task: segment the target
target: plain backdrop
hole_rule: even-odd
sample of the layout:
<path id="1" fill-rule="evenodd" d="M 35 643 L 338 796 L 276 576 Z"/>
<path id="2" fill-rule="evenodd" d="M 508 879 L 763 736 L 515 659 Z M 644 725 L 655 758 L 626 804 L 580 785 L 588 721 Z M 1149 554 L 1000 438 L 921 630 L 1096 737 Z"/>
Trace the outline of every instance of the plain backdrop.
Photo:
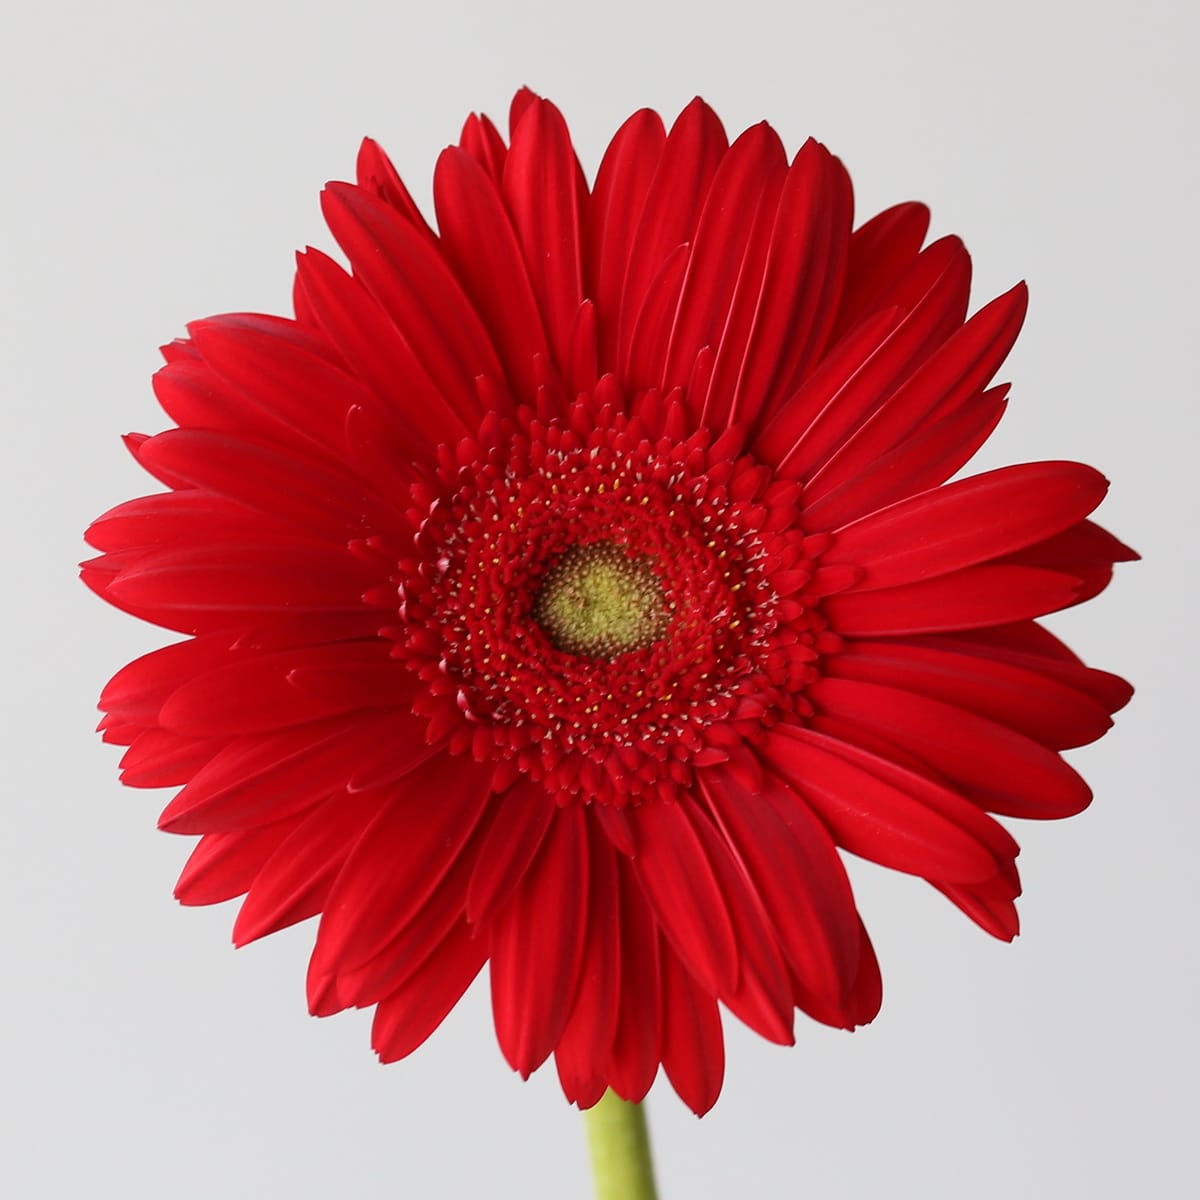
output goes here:
<path id="1" fill-rule="evenodd" d="M 302 1000 L 308 924 L 234 954 L 228 942 L 234 908 L 180 910 L 170 892 L 191 842 L 154 831 L 165 796 L 120 788 L 115 753 L 93 736 L 95 694 L 114 669 L 165 639 L 93 600 L 74 579 L 82 528 L 105 507 L 151 488 L 121 450 L 119 433 L 164 427 L 148 386 L 160 345 L 195 317 L 226 310 L 288 311 L 293 250 L 331 244 L 316 203 L 325 179 L 349 177 L 361 135 L 381 139 L 423 204 L 435 157 L 474 108 L 504 120 L 511 91 L 527 83 L 563 107 L 589 173 L 618 123 L 643 104 L 672 117 L 697 92 L 715 106 L 732 134 L 766 117 L 793 149 L 813 133 L 850 166 L 861 217 L 904 198 L 930 202 L 936 234 L 960 232 L 975 256 L 976 306 L 1023 277 L 1032 286 L 1031 316 L 1002 376 L 1015 382 L 1010 413 L 976 466 L 1059 456 L 1096 463 L 1115 483 L 1100 519 L 1144 553 L 1098 601 L 1051 622 L 1091 662 L 1131 677 L 1140 692 L 1106 740 L 1073 756 L 1096 789 L 1093 809 L 1068 823 L 1021 826 L 1024 933 L 1012 947 L 993 942 L 923 885 L 856 863 L 853 878 L 885 970 L 885 1008 L 874 1026 L 850 1036 L 799 1019 L 794 1049 L 770 1047 L 731 1022 L 726 1089 L 714 1113 L 697 1122 L 660 1080 L 649 1102 L 664 1200 L 740 1197 L 1186 1197 L 1200 1194 L 1196 1168 L 1196 567 L 1197 343 L 1195 7 L 1180 0 L 849 3 L 516 0 L 140 3 L 11 5 L 0 20 L 0 337 L 3 377 L 3 807 L 0 811 L 0 1193 L 18 1198 L 588 1197 L 583 1131 L 549 1068 L 522 1084 L 496 1050 L 485 989 L 477 986 L 431 1042 L 405 1063 L 381 1068 L 369 1050 L 367 1013 L 313 1021 Z"/>

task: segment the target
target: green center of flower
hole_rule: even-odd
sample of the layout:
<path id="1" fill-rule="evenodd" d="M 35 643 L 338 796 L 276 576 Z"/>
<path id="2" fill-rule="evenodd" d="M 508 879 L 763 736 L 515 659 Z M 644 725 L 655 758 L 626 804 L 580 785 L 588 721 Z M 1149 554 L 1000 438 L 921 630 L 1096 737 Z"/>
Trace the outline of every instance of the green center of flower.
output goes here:
<path id="1" fill-rule="evenodd" d="M 667 623 L 667 609 L 663 589 L 648 557 L 632 557 L 621 547 L 608 541 L 573 546 L 546 572 L 533 604 L 533 615 L 556 648 L 571 654 L 607 659 L 648 646 L 662 636 Z"/>

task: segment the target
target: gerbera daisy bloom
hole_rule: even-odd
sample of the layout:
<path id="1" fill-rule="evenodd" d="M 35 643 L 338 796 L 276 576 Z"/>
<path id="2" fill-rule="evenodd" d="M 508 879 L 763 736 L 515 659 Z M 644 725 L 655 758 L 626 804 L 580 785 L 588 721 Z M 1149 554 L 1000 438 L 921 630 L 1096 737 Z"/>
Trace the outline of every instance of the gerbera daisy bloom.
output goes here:
<path id="1" fill-rule="evenodd" d="M 760 123 L 730 144 L 716 115 L 697 99 L 670 128 L 644 110 L 621 126 L 589 188 L 559 110 L 525 90 L 513 101 L 509 142 L 477 115 L 436 164 L 432 228 L 377 145 L 363 143 L 355 182 L 327 186 L 323 211 L 349 267 L 312 248 L 299 255 L 293 318 L 234 314 L 199 321 L 167 349 L 154 390 L 176 429 L 127 439 L 133 455 L 167 490 L 119 505 L 90 527 L 85 581 L 111 604 L 187 637 L 126 666 L 102 693 L 104 738 L 125 747 L 123 780 L 137 787 L 183 786 L 161 815 L 162 829 L 200 837 L 176 888 L 185 905 L 244 897 L 233 931 L 238 945 L 319 914 L 307 993 L 314 1014 L 374 1005 L 373 1046 L 383 1060 L 401 1059 L 428 1038 L 486 963 L 500 1049 L 523 1076 L 553 1056 L 566 1097 L 586 1108 L 607 1089 L 641 1100 L 660 1068 L 697 1113 L 715 1103 L 725 1061 L 718 1003 L 772 1042 L 791 1043 L 795 1009 L 838 1028 L 870 1022 L 881 1004 L 880 973 L 842 862 L 843 851 L 924 879 L 997 939 L 1017 933 L 1017 843 L 995 817 L 1062 818 L 1084 809 L 1091 793 L 1059 752 L 1099 738 L 1131 693 L 1123 680 L 1086 666 L 1034 619 L 1094 596 L 1131 551 L 1088 519 L 1107 488 L 1097 471 L 1069 461 L 1017 465 L 950 482 L 1001 419 L 1008 386 L 990 383 L 1020 330 L 1027 300 L 1021 284 L 967 317 L 970 259 L 954 236 L 925 244 L 927 209 L 906 202 L 854 227 L 850 181 L 840 161 L 812 140 L 789 162 L 777 133 Z"/>

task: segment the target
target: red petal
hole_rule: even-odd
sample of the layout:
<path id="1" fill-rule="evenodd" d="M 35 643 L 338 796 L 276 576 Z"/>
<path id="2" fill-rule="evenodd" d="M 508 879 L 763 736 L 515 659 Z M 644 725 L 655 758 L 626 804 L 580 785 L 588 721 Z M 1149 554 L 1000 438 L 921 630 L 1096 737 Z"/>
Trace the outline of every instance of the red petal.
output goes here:
<path id="1" fill-rule="evenodd" d="M 109 591 L 114 600 L 161 614 L 165 619 L 194 627 L 197 632 L 217 630 L 256 614 L 285 611 L 300 612 L 352 611 L 362 609 L 362 592 L 376 580 L 371 572 L 343 549 L 323 545 L 276 542 L 259 544 L 201 544 L 146 554 L 111 581 Z"/>
<path id="2" fill-rule="evenodd" d="M 518 242 L 495 185 L 482 168 L 465 152 L 451 146 L 439 157 L 434 176 L 434 197 L 444 253 L 487 326 L 504 361 L 508 381 L 519 396 L 536 396 L 538 381 L 534 368 L 534 357 L 548 355 L 546 336 Z"/>
<path id="3" fill-rule="evenodd" d="M 860 922 L 861 939 L 860 944 L 860 967 L 851 1001 L 851 1015 L 855 1028 L 869 1023 L 878 1015 L 882 1002 L 882 979 L 878 961 L 865 926 Z"/>
<path id="4" fill-rule="evenodd" d="M 664 259 L 661 269 L 651 282 L 645 294 L 645 301 L 638 312 L 636 321 L 630 323 L 625 357 L 622 366 L 622 375 L 637 389 L 662 376 L 669 331 L 687 269 L 689 248 L 682 245 Z"/>
<path id="5" fill-rule="evenodd" d="M 121 782 L 128 786 L 149 788 L 181 785 L 192 778 L 222 747 L 221 740 L 184 738 L 160 729 L 150 729 L 134 736 L 129 749 L 121 760 Z"/>
<path id="6" fill-rule="evenodd" d="M 254 829 L 208 834 L 202 837 L 189 857 L 178 879 L 174 894 L 181 904 L 195 906 L 220 903 L 245 893 L 265 863 L 296 826 L 296 820 L 288 820 Z"/>
<path id="7" fill-rule="evenodd" d="M 495 814 L 481 848 L 468 890 L 466 913 L 468 921 L 475 925 L 484 922 L 509 896 L 525 875 L 549 828 L 556 811 L 554 801 L 539 783 L 522 779 L 497 801 Z"/>
<path id="8" fill-rule="evenodd" d="M 958 409 L 924 426 L 877 459 L 872 466 L 834 486 L 835 472 L 825 472 L 820 483 L 806 489 L 806 520 L 813 529 L 835 529 L 893 503 L 944 483 L 967 463 L 995 429 L 1005 411 L 1008 386 L 1002 384 L 964 402 Z"/>
<path id="9" fill-rule="evenodd" d="M 982 929 L 1002 941 L 1011 942 L 1019 933 L 1019 919 L 1014 902 L 1020 886 L 1014 887 L 1001 877 L 984 883 L 970 886 L 958 886 L 934 884 L 935 888 L 944 895 Z"/>
<path id="10" fill-rule="evenodd" d="M 501 378 L 501 366 L 486 329 L 439 250 L 376 199 L 360 189 L 341 184 L 330 184 L 321 197 L 326 220 L 359 278 L 389 315 L 438 389 L 453 406 L 467 413 L 480 413 L 474 381 L 479 375 Z"/>
<path id="11" fill-rule="evenodd" d="M 616 849 L 627 857 L 633 857 L 636 853 L 636 838 L 631 823 L 623 810 L 605 805 L 599 805 L 592 810 L 602 830 Z"/>
<path id="12" fill-rule="evenodd" d="M 857 913 L 849 881 L 830 835 L 808 808 L 773 776 L 764 777 L 762 794 L 751 794 L 717 767 L 706 773 L 715 783 L 705 788 L 712 808 L 758 890 L 788 961 L 810 989 L 840 1005 L 848 995 L 858 968 Z"/>
<path id="13" fill-rule="evenodd" d="M 554 352 L 555 362 L 562 368 L 568 363 L 573 325 L 584 296 L 581 228 L 581 210 L 585 188 L 565 122 L 559 110 L 543 99 L 530 103 L 513 135 L 503 174 L 502 192 L 524 255 L 524 260 Z"/>
<path id="14" fill-rule="evenodd" d="M 316 975 L 350 971 L 367 961 L 413 918 L 453 866 L 487 806 L 489 771 L 464 759 L 438 755 L 398 784 L 392 800 L 357 843 L 334 884 L 320 924 L 314 959 Z"/>
<path id="15" fill-rule="evenodd" d="M 656 172 L 648 190 L 629 257 L 619 309 L 618 361 L 626 360 L 635 320 L 639 317 L 652 281 L 659 275 L 664 260 L 681 245 L 691 241 L 703 201 L 728 143 L 716 114 L 697 98 L 680 114 L 665 141 Z M 657 383 L 657 379 L 645 379 L 643 384 Z"/>
<path id="16" fill-rule="evenodd" d="M 357 278 L 350 277 L 334 260 L 311 248 L 297 257 L 298 277 L 314 313 L 327 334 L 378 402 L 369 407 L 374 419 L 385 427 L 397 425 L 419 440 L 409 453 L 421 451 L 420 440 L 434 445 L 474 431 L 475 403 L 455 403 L 462 398 L 454 392 L 446 394 L 422 361 L 420 341 L 413 344 Z"/>
<path id="17" fill-rule="evenodd" d="M 828 309 L 825 300 L 838 285 L 849 218 L 849 194 L 839 187 L 839 168 L 823 147 L 811 140 L 804 145 L 784 177 L 781 189 L 770 189 L 756 215 L 746 214 L 742 220 L 756 222 L 751 241 L 742 263 L 730 315 L 718 343 L 705 420 L 714 429 L 739 421 L 755 422 L 765 413 L 775 409 L 793 380 L 814 354 L 814 345 L 824 342 Z"/>
<path id="18" fill-rule="evenodd" d="M 810 139 L 796 156 L 784 182 L 755 313 L 729 419 L 756 421 L 772 412 L 812 368 L 827 345 L 844 276 L 853 205 L 851 182 L 842 164 L 821 145 Z M 726 366 L 721 360 L 716 367 L 714 385 L 720 389 Z"/>
<path id="19" fill-rule="evenodd" d="M 243 393 L 220 377 L 199 358 L 199 353 L 190 341 L 185 344 L 195 357 L 176 358 L 153 376 L 152 383 L 156 397 L 167 414 L 179 427 L 217 430 L 263 438 L 278 443 L 312 449 L 311 441 L 291 428 L 287 419 L 262 404 L 257 394 Z M 311 332 L 305 335 L 311 341 Z"/>
<path id="20" fill-rule="evenodd" d="M 521 87 L 515 92 L 510 104 L 509 119 L 510 139 L 526 114 L 541 97 L 529 87 Z"/>
<path id="21" fill-rule="evenodd" d="M 892 688 L 827 677 L 810 688 L 809 695 L 821 710 L 865 729 L 873 730 L 922 758 L 931 767 L 968 791 L 971 797 L 991 811 L 1012 816 L 1051 819 L 1073 815 L 1088 806 L 1092 794 L 1077 774 L 1056 754 L 1020 734 L 951 705 Z"/>
<path id="22" fill-rule="evenodd" d="M 469 114 L 460 134 L 459 146 L 479 163 L 491 178 L 498 183 L 502 177 L 508 147 L 493 123 L 485 114 Z"/>
<path id="23" fill-rule="evenodd" d="M 1112 726 L 1107 708 L 1094 698 L 1044 673 L 970 654 L 967 645 L 926 638 L 919 644 L 859 641 L 849 643 L 845 651 L 828 659 L 827 670 L 830 675 L 886 685 L 917 693 L 972 711 L 1015 729 L 1055 750 L 1091 743 Z"/>
<path id="24" fill-rule="evenodd" d="M 236 502 L 193 489 L 149 495 L 125 502 L 106 512 L 87 529 L 85 537 L 89 544 L 101 550 L 118 553 L 131 551 L 152 552 L 167 546 L 193 545 L 200 541 L 225 543 L 260 543 L 277 539 L 297 540 L 296 530 L 262 513 L 252 511 Z M 125 554 L 126 562 L 136 557 Z"/>
<path id="25" fill-rule="evenodd" d="M 162 726 L 190 736 L 245 735 L 303 723 L 358 709 L 404 705 L 410 699 L 413 685 L 411 674 L 390 655 L 388 642 L 378 640 L 296 648 L 270 653 L 231 654 L 225 664 L 199 674 L 175 690 L 163 704 L 159 718 Z M 394 723 L 403 727 L 403 716 Z"/>
<path id="26" fill-rule="evenodd" d="M 953 412 L 981 392 L 999 368 L 1015 340 L 1025 314 L 1027 295 L 1022 284 L 987 305 L 951 336 L 850 438 L 808 482 L 821 494 L 874 468 L 877 460 L 900 441 Z"/>
<path id="27" fill-rule="evenodd" d="M 807 991 L 801 983 L 797 984 L 795 998 L 797 1006 L 814 1019 L 837 1028 L 852 1029 L 871 1022 L 878 1013 L 882 1002 L 882 981 L 878 962 L 866 929 L 859 921 L 859 967 L 851 994 L 842 1005 L 833 1006 L 825 999 Z"/>
<path id="28" fill-rule="evenodd" d="M 329 889 L 355 844 L 389 799 L 382 793 L 337 796 L 286 825 L 287 839 L 276 845 L 248 886 L 249 892 L 239 911 L 233 930 L 234 945 L 243 945 L 316 914 L 321 909 Z"/>
<path id="29" fill-rule="evenodd" d="M 607 1084 L 603 1073 L 612 1052 L 622 994 L 621 950 L 622 931 L 615 852 L 600 832 L 593 829 L 589 834 L 587 926 L 579 984 L 569 1018 L 555 1051 L 556 1067 L 568 1100 L 585 1107 L 599 1099 Z M 597 806 L 591 806 L 587 811 L 594 815 Z"/>
<path id="30" fill-rule="evenodd" d="M 617 321 L 633 240 L 666 137 L 660 116 L 647 108 L 630 116 L 611 141 L 598 170 L 590 204 L 589 261 L 588 277 L 596 303 L 600 371 L 616 369 Z"/>
<path id="31" fill-rule="evenodd" d="M 384 756 L 405 762 L 410 771 L 430 752 L 422 741 L 412 741 L 406 751 L 404 739 L 396 738 L 398 722 L 389 715 L 368 718 L 357 714 L 328 721 L 298 726 L 267 735 L 243 737 L 227 745 L 197 772 L 160 815 L 160 828 L 175 833 L 198 833 L 244 828 L 281 819 L 347 790 L 347 780 L 361 760 Z"/>
<path id="32" fill-rule="evenodd" d="M 213 372 L 239 393 L 242 408 L 262 410 L 276 430 L 275 436 L 324 455 L 342 446 L 345 414 L 359 392 L 354 382 L 330 360 L 329 346 L 293 322 L 250 314 L 229 314 L 191 323 L 188 328 L 194 343 Z M 246 432 L 246 422 L 239 422 L 241 432 Z"/>
<path id="33" fill-rule="evenodd" d="M 610 1060 L 604 1073 L 613 1091 L 633 1103 L 643 1100 L 656 1076 L 661 1054 L 661 1004 L 660 939 L 656 921 L 636 880 L 629 860 L 617 858 L 620 901 L 621 936 L 620 941 L 620 1007 Z"/>
<path id="34" fill-rule="evenodd" d="M 587 916 L 588 837 L 583 812 L 577 805 L 559 809 L 541 850 L 508 906 L 496 915 L 491 934 L 491 986 L 494 1020 L 501 1049 L 511 1066 L 525 1078 L 554 1050 L 570 1015 L 583 957 Z"/>
<path id="35" fill-rule="evenodd" d="M 411 195 L 386 154 L 372 138 L 363 138 L 356 163 L 356 178 L 360 188 L 378 197 L 430 240 L 435 240 L 435 234 L 425 221 Z"/>
<path id="36" fill-rule="evenodd" d="M 133 661 L 117 673 L 104 688 L 98 705 L 101 709 L 126 720 L 148 725 L 157 724 L 159 711 L 168 696 L 186 680 L 228 660 L 230 652 L 230 640 L 225 634 L 184 640 L 148 653 Z"/>
<path id="37" fill-rule="evenodd" d="M 665 934 L 683 960 L 714 994 L 734 991 L 738 976 L 738 950 L 725 900 L 716 881 L 707 850 L 692 821 L 697 819 L 685 811 L 685 802 L 662 802 L 646 803 L 633 808 L 629 815 L 636 831 L 638 854 L 634 862 L 639 880 Z"/>
<path id="38" fill-rule="evenodd" d="M 984 564 L 918 582 L 866 592 L 843 593 L 823 600 L 823 607 L 832 627 L 838 634 L 870 637 L 966 630 L 1024 619 L 1056 611 L 1075 602 L 1081 590 L 1081 581 L 1073 574 L 1015 566 Z"/>
<path id="39" fill-rule="evenodd" d="M 772 764 L 820 816 L 839 845 L 851 852 L 890 868 L 936 880 L 957 883 L 976 883 L 995 877 L 998 868 L 994 848 L 998 846 L 1015 856 L 1016 846 L 1001 828 L 967 801 L 921 775 L 810 730 L 784 725 L 770 735 L 766 752 Z"/>
<path id="40" fill-rule="evenodd" d="M 718 832 L 719 820 L 714 817 L 712 826 L 707 819 L 697 819 L 696 826 L 704 841 L 716 880 L 725 898 L 739 953 L 739 978 L 735 989 L 721 992 L 717 996 L 739 1020 L 768 1040 L 785 1046 L 794 1042 L 790 973 L 775 929 L 756 883 L 723 829 Z M 706 792 L 710 809 L 713 798 Z M 674 955 L 668 947 L 663 953 Z"/>
<path id="41" fill-rule="evenodd" d="M 839 337 L 869 311 L 874 311 L 905 272 L 911 268 L 919 253 L 929 225 L 930 213 L 925 205 L 908 201 L 883 211 L 855 230 L 850 240 L 845 283 L 839 306 L 835 337 Z"/>
<path id="42" fill-rule="evenodd" d="M 692 242 L 686 277 L 669 335 L 665 367 L 661 382 L 664 390 L 687 385 L 697 354 L 706 346 L 721 347 L 726 322 L 756 223 L 766 220 L 769 231 L 786 168 L 786 156 L 777 134 L 763 122 L 742 133 L 723 157 L 708 190 Z M 753 294 L 757 297 L 762 267 L 761 254 L 753 282 Z M 693 417 L 699 417 L 699 407 L 693 403 Z M 745 344 L 735 347 L 740 357 Z"/>
<path id="43" fill-rule="evenodd" d="M 1084 520 L 1063 531 L 1007 556 L 1005 561 L 1035 566 L 1050 565 L 1065 566 L 1109 566 L 1114 563 L 1138 560 L 1140 556 L 1106 530 L 1092 522 Z"/>
<path id="44" fill-rule="evenodd" d="M 140 460 L 151 470 L 164 469 L 190 484 L 237 502 L 280 521 L 298 527 L 306 535 L 340 542 L 394 525 L 400 518 L 396 509 L 371 493 L 362 480 L 289 450 L 219 432 L 196 430 L 169 430 L 148 440 L 140 449 Z"/>
<path id="45" fill-rule="evenodd" d="M 416 972 L 394 992 L 378 1004 L 372 1026 L 372 1046 L 383 1062 L 397 1061 L 412 1053 L 436 1030 L 476 977 L 486 960 L 486 950 L 481 940 L 474 939 L 469 928 L 464 921 L 442 942 L 421 970 Z"/>
<path id="46" fill-rule="evenodd" d="M 1111 714 L 1125 706 L 1134 691 L 1126 681 L 1115 675 L 1086 667 L 1062 642 L 1033 621 L 1018 624 L 944 635 L 923 641 L 1031 670 L 1058 680 L 1067 686 L 1091 696 Z"/>
<path id="47" fill-rule="evenodd" d="M 718 1097 L 723 1083 L 725 1060 L 721 1020 L 715 1000 L 698 987 L 673 953 L 666 949 L 661 958 L 662 980 L 662 1061 L 667 1075 L 681 1099 L 700 1117 L 710 1110 Z"/>
<path id="48" fill-rule="evenodd" d="M 342 1006 L 366 1007 L 376 1003 L 406 983 L 453 933 L 464 917 L 467 885 L 479 852 L 486 824 L 486 820 L 479 824 L 442 879 L 406 922 L 395 931 L 366 962 L 349 970 L 337 970 L 337 994 Z"/>
<path id="49" fill-rule="evenodd" d="M 958 240 L 947 239 L 930 247 L 921 257 L 914 279 L 918 293 L 910 306 L 885 310 L 856 328 L 831 350 L 819 367 L 783 405 L 758 440 L 756 451 L 763 459 L 775 463 L 788 478 L 807 478 L 816 474 L 863 425 L 938 342 L 963 306 L 970 275 L 969 261 Z"/>
<path id="50" fill-rule="evenodd" d="M 1099 504 L 1107 489 L 1107 480 L 1092 468 L 1069 462 L 1042 462 L 1005 467 L 933 489 L 863 518 L 837 531 L 822 563 L 853 563 L 863 570 L 852 590 L 859 591 L 896 586 L 942 575 L 1016 551 L 1073 525 Z"/>
<path id="51" fill-rule="evenodd" d="M 992 379 L 1014 344 L 1024 321 L 1028 303 L 1028 292 L 1024 283 L 1019 283 L 981 309 L 946 341 L 944 345 L 906 381 L 894 402 L 902 410 L 909 401 L 907 393 L 918 393 L 937 398 L 937 403 L 931 407 L 921 405 L 933 419 L 954 409 L 962 400 L 982 390 Z"/>

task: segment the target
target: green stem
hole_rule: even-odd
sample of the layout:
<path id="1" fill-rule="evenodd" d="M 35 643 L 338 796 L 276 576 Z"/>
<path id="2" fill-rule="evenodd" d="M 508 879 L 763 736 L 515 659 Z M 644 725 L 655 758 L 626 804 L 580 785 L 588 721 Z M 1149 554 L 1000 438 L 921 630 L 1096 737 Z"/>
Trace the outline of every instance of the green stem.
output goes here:
<path id="1" fill-rule="evenodd" d="M 584 1113 L 595 1184 L 595 1200 L 657 1200 L 647 1127 L 642 1105 L 626 1102 L 610 1090 L 606 1092 L 599 1102 Z"/>

